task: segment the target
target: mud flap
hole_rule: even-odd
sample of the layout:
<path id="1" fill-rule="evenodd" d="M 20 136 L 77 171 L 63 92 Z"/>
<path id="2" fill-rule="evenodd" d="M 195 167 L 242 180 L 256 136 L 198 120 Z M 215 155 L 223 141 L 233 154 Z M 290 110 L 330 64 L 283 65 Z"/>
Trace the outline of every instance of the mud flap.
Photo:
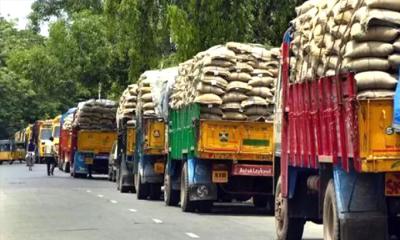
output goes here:
<path id="1" fill-rule="evenodd" d="M 189 188 L 190 200 L 194 201 L 199 200 L 217 200 L 217 185 L 212 182 L 212 178 L 211 161 L 205 161 L 197 159 L 187 159 L 188 167 L 188 172 Z"/>
<path id="2" fill-rule="evenodd" d="M 349 239 L 354 240 L 377 239 L 387 239 L 387 219 L 386 208 L 383 185 L 384 186 L 384 174 L 361 174 L 354 171 L 346 172 L 340 167 L 334 167 L 334 177 L 335 189 L 339 214 L 340 226 L 340 239 L 346 240 Z"/>

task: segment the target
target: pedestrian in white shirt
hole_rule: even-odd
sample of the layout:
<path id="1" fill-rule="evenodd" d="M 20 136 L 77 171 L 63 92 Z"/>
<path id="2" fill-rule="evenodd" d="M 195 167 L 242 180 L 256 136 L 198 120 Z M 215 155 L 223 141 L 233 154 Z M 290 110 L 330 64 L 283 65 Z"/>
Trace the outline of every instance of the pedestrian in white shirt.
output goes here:
<path id="1" fill-rule="evenodd" d="M 45 142 L 44 151 L 44 156 L 47 166 L 47 172 L 48 176 L 53 175 L 55 166 L 56 166 L 56 162 L 55 158 L 56 158 L 57 151 L 53 142 L 54 138 L 52 137 L 50 137 L 48 141 L 47 139 Z M 51 169 L 50 167 L 51 165 Z"/>

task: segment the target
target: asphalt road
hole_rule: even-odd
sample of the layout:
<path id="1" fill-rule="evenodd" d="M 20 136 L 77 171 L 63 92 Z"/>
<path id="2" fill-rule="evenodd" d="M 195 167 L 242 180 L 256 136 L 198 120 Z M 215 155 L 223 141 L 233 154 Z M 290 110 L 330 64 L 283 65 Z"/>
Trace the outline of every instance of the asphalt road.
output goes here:
<path id="1" fill-rule="evenodd" d="M 231 206 L 215 206 L 211 214 L 184 213 L 177 207 L 166 207 L 162 201 L 143 201 L 137 200 L 135 194 L 121 194 L 116 191 L 114 183 L 108 182 L 103 175 L 92 180 L 74 179 L 67 174 L 55 169 L 55 176 L 49 177 L 45 174 L 45 165 L 35 165 L 33 171 L 29 172 L 24 164 L 2 164 L 0 168 L 0 240 L 71 240 L 94 240 L 155 239 L 159 240 L 166 239 L 182 240 L 187 239 L 219 239 L 239 240 L 248 239 L 256 240 L 274 239 L 274 217 L 265 215 L 262 211 L 253 208 L 248 204 L 239 204 Z M 322 239 L 322 226 L 308 223 L 305 230 L 304 239 Z"/>

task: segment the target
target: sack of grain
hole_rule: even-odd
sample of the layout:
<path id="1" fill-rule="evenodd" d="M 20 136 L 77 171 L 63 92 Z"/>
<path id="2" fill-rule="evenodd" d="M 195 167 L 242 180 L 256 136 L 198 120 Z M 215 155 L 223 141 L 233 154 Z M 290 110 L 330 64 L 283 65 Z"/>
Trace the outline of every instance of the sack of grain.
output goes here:
<path id="1" fill-rule="evenodd" d="M 376 71 L 369 71 L 365 72 L 362 72 L 355 75 L 355 80 L 356 78 L 358 88 L 360 91 L 364 90 L 385 89 L 394 89 L 397 83 L 397 79 L 396 76 L 393 76 L 386 72 Z"/>
<path id="2" fill-rule="evenodd" d="M 388 59 L 378 58 L 361 58 L 359 59 L 349 60 L 344 66 L 345 68 L 356 72 L 374 71 L 388 71 L 390 67 L 390 64 Z"/>

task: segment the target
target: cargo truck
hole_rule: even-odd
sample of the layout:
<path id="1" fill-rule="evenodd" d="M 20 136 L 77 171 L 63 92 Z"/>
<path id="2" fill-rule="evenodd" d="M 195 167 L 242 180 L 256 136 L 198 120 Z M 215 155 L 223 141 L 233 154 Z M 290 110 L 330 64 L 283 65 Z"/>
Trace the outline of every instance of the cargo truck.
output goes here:
<path id="1" fill-rule="evenodd" d="M 134 177 L 134 170 L 133 172 L 134 163 L 136 132 L 135 126 L 127 123 L 127 119 L 120 119 L 120 123 L 118 124 L 117 133 L 118 134 L 117 139 L 114 150 L 112 154 L 116 154 L 115 159 L 109 159 L 109 179 L 116 181 L 118 190 L 123 193 L 130 192 L 135 192 Z"/>
<path id="2" fill-rule="evenodd" d="M 53 119 L 52 122 L 52 136 L 54 140 L 53 139 L 54 146 L 55 144 L 56 149 L 59 149 L 60 133 L 60 129 L 61 129 L 60 125 L 61 119 L 61 115 L 59 115 Z"/>
<path id="3" fill-rule="evenodd" d="M 73 114 L 75 113 L 76 109 L 77 108 L 72 108 L 67 111 L 67 112 L 62 115 L 61 114 L 60 123 L 60 135 L 59 139 L 58 160 L 58 166 L 61 170 L 66 172 L 69 173 L 73 156 L 72 142 L 71 140 L 72 134 L 72 130 L 67 127 L 64 127 L 64 123 L 65 123 L 67 118 L 73 119 Z"/>
<path id="4" fill-rule="evenodd" d="M 44 151 L 45 141 L 50 139 L 50 137 L 52 137 L 53 128 L 53 124 L 52 120 L 44 120 L 42 121 L 37 121 L 35 125 L 35 127 L 38 133 L 37 138 L 37 157 L 40 163 L 44 163 Z"/>
<path id="5" fill-rule="evenodd" d="M 215 120 L 200 119 L 200 104 L 192 104 L 178 110 L 170 110 L 169 117 L 169 153 L 165 176 L 164 191 L 164 199 L 167 205 L 176 205 L 180 202 L 183 211 L 209 211 L 214 201 L 230 201 L 234 199 L 241 201 L 252 199 L 256 207 L 273 207 L 274 175 L 273 138 L 273 122 L 258 122 Z"/>
<path id="6" fill-rule="evenodd" d="M 108 174 L 108 157 L 113 143 L 116 139 L 116 131 L 88 130 L 79 130 L 75 128 L 72 131 L 71 139 L 71 143 L 72 151 L 73 156 L 71 164 L 71 175 L 75 178 L 86 177 L 89 172 L 88 165 L 90 165 L 92 173 L 101 174 Z"/>
<path id="7" fill-rule="evenodd" d="M 166 150 L 165 123 L 162 118 L 152 117 L 146 117 L 139 114 L 137 118 L 134 164 L 134 176 L 135 188 L 138 199 L 145 199 L 149 198 L 155 200 L 159 200 L 161 196 L 161 186 L 163 185 L 164 177 L 164 171 L 167 154 Z"/>
<path id="8" fill-rule="evenodd" d="M 277 149 L 280 165 L 280 176 L 276 189 L 275 212 L 277 239 L 301 239 L 305 222 L 310 221 L 324 224 L 324 239 L 356 240 L 361 239 L 387 239 L 394 234 L 399 238 L 400 190 L 400 135 L 392 129 L 393 113 L 393 98 L 357 100 L 356 82 L 352 73 L 346 73 L 298 83 L 289 83 L 291 31 L 288 31 L 285 36 L 282 51 L 281 80 L 278 85 L 277 92 L 280 96 L 276 105 L 280 113 L 277 116 L 276 127 L 281 130 L 278 135 Z"/>

